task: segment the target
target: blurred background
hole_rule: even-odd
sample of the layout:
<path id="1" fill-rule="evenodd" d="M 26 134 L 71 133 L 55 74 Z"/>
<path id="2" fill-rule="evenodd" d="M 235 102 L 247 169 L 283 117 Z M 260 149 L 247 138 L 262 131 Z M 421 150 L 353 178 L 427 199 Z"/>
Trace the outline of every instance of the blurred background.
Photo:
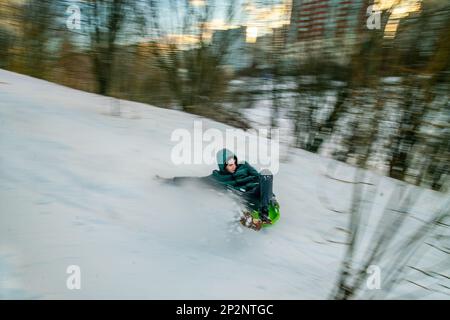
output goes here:
<path id="1" fill-rule="evenodd" d="M 183 111 L 203 116 L 244 129 L 263 127 L 278 128 L 282 131 L 282 143 L 292 148 L 301 148 L 417 185 L 439 191 L 449 191 L 450 151 L 449 63 L 450 59 L 450 2 L 446 0 L 278 0 L 135 0 L 74 1 L 50 0 L 0 0 L 0 68 L 47 80 L 77 89 Z"/>

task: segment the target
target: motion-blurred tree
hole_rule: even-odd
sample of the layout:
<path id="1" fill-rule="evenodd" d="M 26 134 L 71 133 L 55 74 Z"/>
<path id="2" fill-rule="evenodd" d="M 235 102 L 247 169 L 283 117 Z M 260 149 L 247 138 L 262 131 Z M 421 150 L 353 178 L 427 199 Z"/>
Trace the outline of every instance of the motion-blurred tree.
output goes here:
<path id="1" fill-rule="evenodd" d="M 129 8 L 130 2 L 125 0 L 102 0 L 98 1 L 91 1 L 89 4 L 90 11 L 87 16 L 87 21 L 89 26 L 90 46 L 90 53 L 92 61 L 92 67 L 98 83 L 98 92 L 103 95 L 107 94 L 112 81 L 112 74 L 114 58 L 117 43 L 116 43 L 118 35 L 124 25 L 126 13 Z"/>
<path id="2" fill-rule="evenodd" d="M 50 42 L 56 28 L 55 16 L 56 0 L 45 0 L 41 1 L 35 0 L 27 0 L 21 6 L 17 17 L 19 22 L 18 29 L 19 35 L 15 50 L 16 55 L 14 64 L 17 70 L 35 77 L 41 78 L 45 78 L 45 73 L 49 67 L 49 55 Z"/>

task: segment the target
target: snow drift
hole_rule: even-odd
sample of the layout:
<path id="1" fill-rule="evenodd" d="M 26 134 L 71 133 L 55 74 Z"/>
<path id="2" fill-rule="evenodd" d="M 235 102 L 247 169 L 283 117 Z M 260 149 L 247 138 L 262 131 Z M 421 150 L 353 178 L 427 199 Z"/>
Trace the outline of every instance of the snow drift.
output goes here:
<path id="1" fill-rule="evenodd" d="M 274 181 L 274 190 L 281 205 L 282 217 L 275 227 L 256 232 L 240 228 L 236 220 L 239 207 L 226 195 L 196 186 L 176 187 L 162 184 L 154 179 L 155 174 L 166 176 L 200 176 L 209 174 L 216 166 L 175 166 L 170 163 L 171 133 L 176 128 L 192 129 L 192 122 L 201 118 L 177 111 L 90 94 L 6 71 L 0 69 L 0 298 L 50 299 L 131 298 L 148 299 L 326 299 L 335 283 L 339 266 L 345 247 L 342 243 L 348 216 L 331 211 L 323 202 L 324 196 L 337 208 L 343 209 L 350 198 L 351 187 L 325 177 L 323 172 L 331 160 L 299 150 L 292 151 L 289 162 L 282 163 Z M 78 265 L 81 271 L 81 290 L 69 290 L 66 285 L 69 265 Z M 202 118 L 204 128 L 213 127 L 224 131 L 228 126 Z M 440 200 L 441 196 L 430 192 L 427 202 Z M 120 116 L 113 116 L 110 111 L 120 105 Z M 383 192 L 377 192 L 374 201 L 383 202 Z M 384 179 L 385 190 L 395 183 L 390 179 Z M 342 165 L 343 176 L 352 171 L 351 167 Z M 418 213 L 427 211 L 426 205 L 417 208 Z"/>

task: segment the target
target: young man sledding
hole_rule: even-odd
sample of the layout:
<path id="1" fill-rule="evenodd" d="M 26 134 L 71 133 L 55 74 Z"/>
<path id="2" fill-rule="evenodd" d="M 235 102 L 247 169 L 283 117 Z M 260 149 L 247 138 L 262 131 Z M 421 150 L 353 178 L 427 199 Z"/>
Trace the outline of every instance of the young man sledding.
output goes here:
<path id="1" fill-rule="evenodd" d="M 219 170 L 214 170 L 210 176 L 194 178 L 192 177 L 176 177 L 171 180 L 175 183 L 181 183 L 185 181 L 200 181 L 209 185 L 220 188 L 227 189 L 240 196 L 243 200 L 247 208 L 241 221 L 245 226 L 258 230 L 264 225 L 272 224 L 271 216 L 278 219 L 279 213 L 279 205 L 273 193 L 273 176 L 269 170 L 264 170 L 260 173 L 249 164 L 247 162 L 239 163 L 237 158 L 229 149 L 222 149 L 217 154 L 217 162 Z"/>

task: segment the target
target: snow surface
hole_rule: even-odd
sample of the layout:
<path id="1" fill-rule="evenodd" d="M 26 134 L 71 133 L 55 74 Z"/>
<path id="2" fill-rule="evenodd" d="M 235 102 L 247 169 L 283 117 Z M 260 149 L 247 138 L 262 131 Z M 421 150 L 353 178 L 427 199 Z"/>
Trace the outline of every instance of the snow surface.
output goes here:
<path id="1" fill-rule="evenodd" d="M 205 128 L 227 129 L 225 125 L 182 112 L 90 94 L 0 69 L 0 298 L 41 299 L 282 299 L 326 299 L 334 286 L 345 247 L 344 242 L 348 215 L 336 211 L 344 211 L 351 196 L 351 185 L 328 179 L 324 174 L 333 161 L 301 150 L 293 150 L 288 163 L 282 163 L 274 181 L 274 190 L 281 205 L 282 217 L 276 226 L 257 232 L 241 228 L 235 220 L 239 210 L 227 195 L 191 185 L 178 187 L 162 184 L 154 178 L 155 174 L 166 176 L 202 176 L 210 173 L 214 165 L 176 166 L 170 162 L 171 134 L 177 127 L 192 130 L 194 120 L 202 120 Z M 81 267 L 81 290 L 70 290 L 66 287 L 67 269 L 71 264 Z M 430 203 L 436 204 L 440 197 L 435 193 L 427 193 L 428 200 L 416 212 L 426 212 Z M 339 172 L 334 172 L 341 180 L 350 177 L 354 168 L 341 164 Z M 387 190 L 397 182 L 370 174 L 373 179 L 382 179 L 382 190 Z M 377 190 L 374 195 L 374 203 L 385 203 L 384 192 Z M 113 116 L 119 106 L 121 116 Z"/>

